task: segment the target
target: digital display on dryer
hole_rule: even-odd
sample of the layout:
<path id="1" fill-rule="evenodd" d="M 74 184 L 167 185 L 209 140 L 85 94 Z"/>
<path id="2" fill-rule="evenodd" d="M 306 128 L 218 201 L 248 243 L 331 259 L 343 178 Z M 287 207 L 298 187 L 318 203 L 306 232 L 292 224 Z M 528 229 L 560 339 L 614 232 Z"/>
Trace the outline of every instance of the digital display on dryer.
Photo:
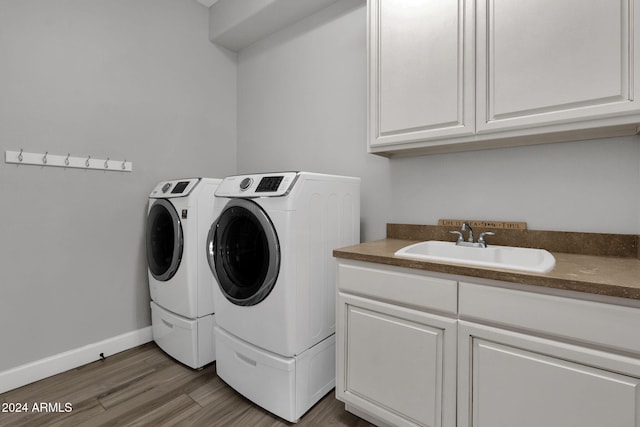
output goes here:
<path id="1" fill-rule="evenodd" d="M 257 187 L 255 191 L 256 193 L 261 192 L 273 192 L 277 191 L 279 186 L 283 179 L 283 176 L 272 176 L 270 177 L 263 177 Z"/>

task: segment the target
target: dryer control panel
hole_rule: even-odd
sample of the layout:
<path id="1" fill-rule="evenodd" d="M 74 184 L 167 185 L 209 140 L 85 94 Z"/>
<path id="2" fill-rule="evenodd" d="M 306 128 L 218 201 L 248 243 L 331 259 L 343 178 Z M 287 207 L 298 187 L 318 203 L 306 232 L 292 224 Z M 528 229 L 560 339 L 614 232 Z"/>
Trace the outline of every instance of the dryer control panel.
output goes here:
<path id="1" fill-rule="evenodd" d="M 264 197 L 271 197 L 286 196 L 291 190 L 298 176 L 298 172 L 277 172 L 275 173 L 269 173 L 242 175 L 228 177 L 219 185 L 215 194 L 218 197 L 243 197 L 247 198 Z"/>

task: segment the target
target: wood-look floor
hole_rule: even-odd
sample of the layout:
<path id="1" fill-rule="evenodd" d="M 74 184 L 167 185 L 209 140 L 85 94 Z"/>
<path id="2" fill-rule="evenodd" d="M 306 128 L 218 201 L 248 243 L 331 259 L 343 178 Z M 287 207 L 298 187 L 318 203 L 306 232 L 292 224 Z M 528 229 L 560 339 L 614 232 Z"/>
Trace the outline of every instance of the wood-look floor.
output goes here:
<path id="1" fill-rule="evenodd" d="M 175 361 L 164 353 L 152 342 L 141 346 L 8 392 L 0 395 L 0 410 L 9 408 L 4 403 L 27 404 L 29 413 L 0 413 L 0 426 L 175 426 L 282 426 L 293 425 L 260 408 L 236 392 L 216 376 L 215 363 L 200 370 L 193 370 Z M 367 422 L 345 411 L 343 403 L 336 400 L 333 390 L 301 418 L 297 426 L 371 426 Z M 41 402 L 49 406 L 52 410 L 61 412 L 32 412 L 34 403 L 38 408 Z M 72 408 L 70 412 L 64 412 L 67 402 Z"/>

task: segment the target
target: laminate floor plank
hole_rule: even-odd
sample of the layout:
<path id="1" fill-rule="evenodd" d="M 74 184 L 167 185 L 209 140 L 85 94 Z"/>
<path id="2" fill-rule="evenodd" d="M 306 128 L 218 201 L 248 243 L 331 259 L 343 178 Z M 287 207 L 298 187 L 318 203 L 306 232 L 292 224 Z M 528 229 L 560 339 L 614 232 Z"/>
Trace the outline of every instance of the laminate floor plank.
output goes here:
<path id="1" fill-rule="evenodd" d="M 39 420 L 42 422 L 37 425 L 41 426 L 56 427 L 74 426 L 78 424 L 92 419 L 101 413 L 105 411 L 105 410 L 96 399 L 89 399 L 82 402 L 81 404 L 73 406 L 73 411 L 65 415 L 59 415 L 55 421 L 45 416 Z"/>
<path id="2" fill-rule="evenodd" d="M 223 417 L 218 419 L 215 425 L 218 426 L 241 427 L 247 426 L 264 427 L 275 427 L 288 426 L 289 424 L 259 407 L 251 404 L 247 409 L 238 416 L 233 418 L 229 417 Z"/>
<path id="3" fill-rule="evenodd" d="M 178 412 L 174 412 L 170 414 L 165 418 L 161 420 L 155 425 L 158 427 L 173 427 L 183 425 L 186 419 L 197 413 L 202 410 L 202 407 L 194 403 L 193 405 L 185 410 L 182 410 Z"/>
<path id="4" fill-rule="evenodd" d="M 162 424 L 175 425 L 188 414 L 196 413 L 202 408 L 185 394 L 180 394 L 174 399 L 156 409 L 143 414 L 134 419 L 131 423 L 133 425 L 150 425 L 157 426 Z"/>
<path id="5" fill-rule="evenodd" d="M 201 379 L 197 377 L 196 373 L 181 365 L 175 364 L 182 372 L 178 376 L 172 372 L 169 377 L 162 380 L 141 384 L 137 384 L 128 390 L 124 390 L 126 399 L 122 399 L 123 395 L 110 401 L 108 407 L 100 400 L 107 410 L 90 420 L 85 426 L 89 427 L 100 425 L 141 425 L 133 422 L 143 415 L 156 410 L 167 404 L 180 395 L 186 395 L 185 386 L 187 391 L 192 387 L 186 387 L 191 381 L 195 381 L 199 386 Z"/>
<path id="6" fill-rule="evenodd" d="M 141 394 L 151 390 L 157 390 L 169 392 L 175 391 L 182 392 L 182 387 L 191 381 L 198 378 L 194 373 L 184 366 L 177 363 L 171 363 L 164 366 L 157 367 L 147 374 L 138 378 L 130 383 L 125 387 L 119 387 L 102 394 L 98 398 L 101 404 L 107 409 L 127 401 Z"/>
<path id="7" fill-rule="evenodd" d="M 207 381 L 188 395 L 201 406 L 204 407 L 212 403 L 218 398 L 217 395 L 222 390 L 227 389 L 230 387 L 216 375 L 215 371 L 206 374 Z"/>
<path id="8" fill-rule="evenodd" d="M 214 427 L 219 426 L 257 427 L 306 426 L 350 426 L 363 427 L 372 425 L 345 411 L 343 403 L 336 400 L 334 392 L 330 392 L 303 416 L 297 425 L 287 422 L 256 405 L 238 393 L 217 377 L 214 363 L 199 370 L 194 370 L 173 360 L 152 342 L 126 351 L 0 395 L 0 402 L 28 404 L 29 413 L 0 413 L 0 427 L 45 427 L 154 426 Z M 41 402 L 50 409 L 63 409 L 50 412 L 32 412 L 33 404 L 37 407 Z M 72 406 L 71 412 L 63 412 L 67 403 Z"/>

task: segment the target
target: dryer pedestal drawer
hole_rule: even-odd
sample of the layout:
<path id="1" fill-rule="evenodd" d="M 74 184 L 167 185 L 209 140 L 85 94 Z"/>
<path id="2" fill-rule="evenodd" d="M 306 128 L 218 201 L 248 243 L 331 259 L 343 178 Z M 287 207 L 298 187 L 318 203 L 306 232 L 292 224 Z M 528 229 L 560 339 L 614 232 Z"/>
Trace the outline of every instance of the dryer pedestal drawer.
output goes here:
<path id="1" fill-rule="evenodd" d="M 177 360 L 195 369 L 199 368 L 215 360 L 215 350 L 213 332 L 215 322 L 213 314 L 196 319 L 187 319 L 166 310 L 152 301 L 151 306 L 153 339 L 165 352 Z"/>

